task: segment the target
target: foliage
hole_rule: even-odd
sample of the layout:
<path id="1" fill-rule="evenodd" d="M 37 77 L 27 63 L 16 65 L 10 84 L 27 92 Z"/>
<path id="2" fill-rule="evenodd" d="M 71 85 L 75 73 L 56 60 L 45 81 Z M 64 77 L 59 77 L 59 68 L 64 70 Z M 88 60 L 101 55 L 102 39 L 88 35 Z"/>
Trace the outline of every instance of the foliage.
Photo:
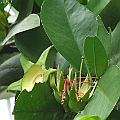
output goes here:
<path id="1" fill-rule="evenodd" d="M 23 0 L 0 0 L 0 92 L 3 92 L 6 87 L 8 92 L 14 92 L 16 95 L 16 101 L 13 113 L 15 116 L 15 120 L 36 120 L 40 119 L 49 120 L 47 119 L 54 120 L 104 120 L 120 119 L 119 112 L 120 82 L 120 36 L 119 32 L 120 28 L 119 4 L 120 0 L 99 0 L 97 3 L 96 0 Z M 16 15 L 16 11 L 20 12 L 14 23 L 10 23 L 9 19 L 15 18 L 10 12 L 11 9 Z M 8 12 L 4 9 L 7 5 L 11 6 Z M 14 7 L 17 10 L 13 10 Z"/>

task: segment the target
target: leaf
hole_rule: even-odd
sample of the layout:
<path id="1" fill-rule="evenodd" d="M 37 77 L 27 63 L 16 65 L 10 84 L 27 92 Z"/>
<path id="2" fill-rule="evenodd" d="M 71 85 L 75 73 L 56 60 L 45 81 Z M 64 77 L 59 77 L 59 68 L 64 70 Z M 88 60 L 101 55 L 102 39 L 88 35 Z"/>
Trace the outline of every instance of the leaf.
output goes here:
<path id="1" fill-rule="evenodd" d="M 58 52 L 56 56 L 56 64 L 59 65 L 60 70 L 65 73 L 69 72 L 67 71 L 70 65 L 68 61 Z"/>
<path id="2" fill-rule="evenodd" d="M 110 58 L 111 52 L 111 42 L 112 36 L 111 38 L 112 34 L 111 36 L 111 31 L 109 31 L 109 34 L 105 27 L 100 17 L 100 16 L 97 17 L 98 21 L 98 30 L 97 35 L 100 40 L 102 43 L 105 49 L 106 53 L 108 57 L 109 58 Z"/>
<path id="3" fill-rule="evenodd" d="M 35 14 L 32 14 L 27 17 L 22 21 L 14 26 L 10 31 L 7 36 L 4 40 L 1 45 L 2 46 L 13 36 L 18 33 L 23 32 L 27 30 L 33 29 L 34 28 L 40 26 L 40 21 L 39 16 Z"/>
<path id="4" fill-rule="evenodd" d="M 7 86 L 16 81 L 22 78 L 23 74 L 23 70 L 21 65 L 20 62 L 20 55 L 15 55 L 15 56 L 7 60 L 3 63 L 0 65 L 0 85 L 3 86 Z"/>
<path id="5" fill-rule="evenodd" d="M 12 6 L 14 6 L 14 8 L 17 8 L 15 9 L 19 11 L 19 15 L 17 19 L 17 22 L 19 22 L 29 15 L 32 11 L 34 3 L 34 0 L 13 0 L 12 2 Z"/>
<path id="6" fill-rule="evenodd" d="M 75 117 L 74 120 L 101 120 L 99 116 L 80 116 L 79 118 L 79 113 L 76 119 Z"/>
<path id="7" fill-rule="evenodd" d="M 49 39 L 44 31 L 43 26 L 42 28 L 42 24 L 40 27 L 35 28 L 31 30 L 30 30 L 20 33 L 15 36 L 15 40 L 17 47 L 23 55 L 27 57 L 30 61 L 35 62 L 33 63 L 37 62 L 37 61 L 44 50 L 51 45 L 51 41 L 50 43 Z"/>
<path id="8" fill-rule="evenodd" d="M 115 54 L 119 54 L 120 52 L 120 37 L 119 33 L 120 29 L 120 22 L 119 22 L 116 27 L 112 33 L 112 41 L 111 46 L 112 52 L 111 53 L 111 57 L 117 55 Z"/>
<path id="9" fill-rule="evenodd" d="M 34 88 L 31 92 L 28 92 L 24 90 L 25 91 L 21 92 L 17 99 L 15 107 L 13 113 L 15 115 L 15 119 L 18 120 L 22 120 L 24 118 L 26 120 L 44 120 L 42 119 L 47 120 L 65 120 L 63 119 L 64 115 L 64 111 L 60 105 L 60 104 L 57 103 L 50 91 L 50 89 L 47 84 L 48 83 L 38 83 L 40 84 L 36 84 Z M 72 120 L 73 119 L 68 118 L 68 120 Z"/>
<path id="10" fill-rule="evenodd" d="M 95 15 L 98 15 L 107 5 L 111 0 L 99 0 L 97 3 L 96 0 L 90 0 L 87 5 L 87 8 L 91 10 Z"/>
<path id="11" fill-rule="evenodd" d="M 97 33 L 97 27 L 98 27 L 96 19 L 92 12 L 91 12 L 86 8 L 78 2 L 75 0 L 47 0 L 43 3 L 41 15 L 42 23 L 44 27 L 47 34 L 57 50 L 62 54 L 65 59 L 71 63 L 75 68 L 79 69 L 80 61 L 81 61 L 81 57 L 83 53 L 83 45 L 85 37 L 89 35 L 91 36 L 95 36 Z"/>
<path id="12" fill-rule="evenodd" d="M 84 114 L 87 115 L 95 115 L 100 116 L 101 119 L 104 120 L 106 119 L 113 109 L 119 98 L 120 94 L 120 71 L 117 66 L 111 66 L 101 78 L 99 81 L 98 85 L 92 98 L 88 104 L 86 106 L 84 110 Z"/>
<path id="13" fill-rule="evenodd" d="M 119 22 L 116 27 L 112 33 L 112 37 L 111 46 L 111 57 L 109 63 L 109 65 L 114 65 L 119 64 L 120 58 L 120 37 L 119 33 L 120 29 L 120 22 Z"/>
<path id="14" fill-rule="evenodd" d="M 17 52 L 9 53 L 4 53 L 3 51 L 3 54 L 1 50 L 0 55 L 0 64 L 1 64 L 10 58 L 20 53 Z M 4 49 L 3 48 L 3 50 L 4 50 Z"/>
<path id="15" fill-rule="evenodd" d="M 107 29 L 109 27 L 113 30 L 116 26 L 117 24 L 120 20 L 120 14 L 117 13 L 120 13 L 120 9 L 119 4 L 120 4 L 120 0 L 111 0 L 109 3 L 100 14 L 101 17 L 104 24 Z"/>
<path id="16" fill-rule="evenodd" d="M 104 48 L 100 40 L 96 37 L 87 37 L 85 41 L 84 48 L 85 56 L 87 60 L 87 61 L 91 68 L 97 76 L 98 77 L 100 77 L 105 71 L 108 65 L 108 59 Z"/>
<path id="17" fill-rule="evenodd" d="M 114 120 L 112 119 L 119 120 L 120 116 L 120 111 L 115 109 L 114 108 L 108 118 L 111 120 L 111 119 Z"/>
<path id="18" fill-rule="evenodd" d="M 42 4 L 44 0 L 35 0 L 39 7 L 41 7 Z"/>

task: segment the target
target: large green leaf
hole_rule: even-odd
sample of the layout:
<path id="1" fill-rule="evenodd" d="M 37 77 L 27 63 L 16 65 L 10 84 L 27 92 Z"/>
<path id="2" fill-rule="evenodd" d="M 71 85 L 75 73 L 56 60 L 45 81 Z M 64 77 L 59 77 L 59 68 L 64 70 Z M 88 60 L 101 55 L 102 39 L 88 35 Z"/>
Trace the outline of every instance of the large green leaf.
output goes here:
<path id="1" fill-rule="evenodd" d="M 51 43 L 45 33 L 42 27 L 42 26 L 39 27 L 22 33 L 17 34 L 15 37 L 15 41 L 18 48 L 21 52 L 22 53 L 31 61 L 35 63 L 38 59 L 39 58 L 41 53 L 49 46 L 51 45 Z"/>
<path id="2" fill-rule="evenodd" d="M 83 45 L 85 37 L 89 35 L 91 36 L 95 36 L 97 33 L 97 22 L 95 17 L 92 12 L 91 12 L 86 8 L 78 2 L 75 0 L 46 0 L 43 4 L 42 8 L 41 17 L 44 28 L 50 39 L 56 48 L 63 56 L 67 60 L 75 67 L 78 69 L 80 64 L 82 53 L 83 55 Z"/>
<path id="3" fill-rule="evenodd" d="M 119 22 L 116 27 L 112 33 L 112 37 L 111 46 L 111 58 L 109 62 L 110 65 L 116 65 L 119 61 L 120 63 L 120 33 L 119 35 L 120 27 L 120 22 Z"/>
<path id="4" fill-rule="evenodd" d="M 16 9 L 17 10 L 19 11 L 19 15 L 17 19 L 17 22 L 20 21 L 26 17 L 31 13 L 33 8 L 34 0 L 12 0 L 12 7 L 13 5 Z"/>
<path id="5" fill-rule="evenodd" d="M 0 85 L 3 86 L 7 86 L 12 83 L 22 78 L 23 74 L 23 70 L 21 65 L 20 62 L 20 55 L 17 55 L 9 59 L 0 65 Z"/>
<path id="6" fill-rule="evenodd" d="M 112 50 L 111 53 L 111 57 L 115 55 L 120 53 L 120 33 L 119 35 L 120 27 L 120 22 L 119 22 L 116 27 L 112 33 L 112 41 L 111 46 Z"/>
<path id="7" fill-rule="evenodd" d="M 108 65 L 108 59 L 104 48 L 100 40 L 96 37 L 87 37 L 85 41 L 84 48 L 85 56 L 87 60 L 87 61 L 91 68 L 98 77 L 100 77 L 105 71 Z"/>
<path id="8" fill-rule="evenodd" d="M 64 73 L 68 72 L 68 69 L 70 65 L 68 61 L 58 52 L 56 56 L 56 65 L 58 66 L 59 65 L 60 70 L 64 72 Z"/>
<path id="9" fill-rule="evenodd" d="M 120 3 L 120 0 L 111 0 L 109 3 L 100 14 L 101 17 L 106 28 L 111 27 L 112 31 L 114 29 L 117 24 L 120 20 L 120 13 L 119 15 L 120 11 L 120 5 L 119 7 Z M 104 0 L 102 1 L 107 1 L 105 0 Z"/>
<path id="10" fill-rule="evenodd" d="M 35 14 L 32 14 L 27 17 L 22 21 L 14 26 L 10 31 L 7 36 L 4 40 L 1 45 L 3 46 L 11 37 L 18 33 L 23 32 L 27 30 L 32 29 L 36 27 L 40 26 L 40 21 L 39 16 Z"/>
<path id="11" fill-rule="evenodd" d="M 47 84 L 48 83 L 38 83 L 40 84 L 36 84 L 34 88 L 31 92 L 28 92 L 24 90 L 25 91 L 21 92 L 17 99 L 16 104 L 14 110 L 15 119 L 18 120 L 23 120 L 23 117 L 26 120 L 63 120 L 64 116 L 64 111 L 60 105 L 55 99 L 52 94 L 51 95 L 50 89 Z M 66 120 L 72 120 L 68 118 L 67 118 Z"/>
<path id="12" fill-rule="evenodd" d="M 111 66 L 101 78 L 99 81 L 98 85 L 94 94 L 92 98 L 85 108 L 84 110 L 84 114 L 87 115 L 96 115 L 100 116 L 102 120 L 105 120 L 111 112 L 113 109 L 119 98 L 120 94 L 120 71 L 118 67 L 116 66 Z"/>
<path id="13" fill-rule="evenodd" d="M 90 1 L 87 6 L 87 8 L 91 10 L 94 14 L 98 15 L 106 6 L 111 0 L 98 0 L 96 3 L 96 0 L 90 0 Z"/>

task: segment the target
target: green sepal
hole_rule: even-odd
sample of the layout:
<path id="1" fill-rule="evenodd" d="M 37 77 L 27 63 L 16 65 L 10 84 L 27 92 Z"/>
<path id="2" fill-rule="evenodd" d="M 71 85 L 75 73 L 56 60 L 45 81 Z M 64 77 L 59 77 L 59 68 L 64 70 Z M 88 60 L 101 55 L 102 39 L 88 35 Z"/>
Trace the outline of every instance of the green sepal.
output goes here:
<path id="1" fill-rule="evenodd" d="M 45 83 L 48 79 L 50 74 L 56 72 L 56 69 L 50 68 L 47 70 L 45 68 L 44 73 L 44 81 Z"/>
<path id="2" fill-rule="evenodd" d="M 63 91 L 64 85 L 64 77 L 62 72 L 61 71 L 60 76 L 59 80 L 60 78 L 59 85 L 59 90 L 62 94 Z"/>
<path id="3" fill-rule="evenodd" d="M 72 111 L 76 113 L 84 109 L 85 105 L 86 105 L 86 101 L 77 101 L 73 99 L 70 98 L 69 103 L 68 102 L 69 107 Z"/>
<path id="4" fill-rule="evenodd" d="M 45 66 L 46 63 L 46 60 L 49 52 L 50 50 L 53 46 L 53 45 L 49 47 L 44 51 L 43 52 L 38 60 L 36 64 L 43 65 L 45 68 L 46 64 Z"/>
<path id="5" fill-rule="evenodd" d="M 57 92 L 58 91 L 56 86 L 55 79 L 54 75 L 52 73 L 50 76 L 50 85 L 53 89 L 53 90 Z"/>
<path id="6" fill-rule="evenodd" d="M 81 99 L 83 101 L 87 101 L 89 99 L 91 88 L 88 89 L 88 90 Z"/>

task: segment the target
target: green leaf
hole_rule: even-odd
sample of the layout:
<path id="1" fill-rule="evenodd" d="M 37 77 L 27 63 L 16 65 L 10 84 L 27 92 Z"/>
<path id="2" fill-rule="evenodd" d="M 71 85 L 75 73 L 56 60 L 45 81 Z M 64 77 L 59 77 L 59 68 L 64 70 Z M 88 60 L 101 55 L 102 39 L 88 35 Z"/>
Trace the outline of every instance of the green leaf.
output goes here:
<path id="1" fill-rule="evenodd" d="M 1 64 L 10 58 L 20 53 L 17 52 L 9 53 L 4 53 L 3 51 L 3 54 L 1 50 L 0 55 L 0 64 Z M 3 48 L 3 50 L 4 50 L 4 49 Z"/>
<path id="2" fill-rule="evenodd" d="M 109 58 L 110 58 L 111 52 L 111 35 L 112 37 L 111 32 L 110 30 L 109 34 L 105 27 L 100 17 L 100 16 L 97 17 L 98 21 L 98 30 L 97 35 L 102 43 L 106 51 L 106 53 L 108 57 Z"/>
<path id="3" fill-rule="evenodd" d="M 91 1 L 87 4 L 87 8 L 91 10 L 94 14 L 98 15 L 107 5 L 111 0 L 100 0 L 96 2 L 96 0 L 89 0 Z"/>
<path id="4" fill-rule="evenodd" d="M 111 58 L 109 62 L 109 65 L 114 65 L 119 64 L 120 58 L 120 33 L 119 35 L 120 28 L 120 22 L 119 22 L 116 27 L 112 33 L 112 37 L 111 46 Z"/>
<path id="5" fill-rule="evenodd" d="M 84 110 L 84 114 L 87 115 L 96 115 L 100 116 L 102 120 L 105 120 L 111 112 L 113 109 L 119 98 L 120 94 L 120 71 L 117 66 L 111 66 L 101 78 L 99 81 L 98 85 L 92 98 L 88 104 L 86 106 Z"/>
<path id="6" fill-rule="evenodd" d="M 35 0 L 39 7 L 41 7 L 42 4 L 44 0 Z"/>
<path id="7" fill-rule="evenodd" d="M 23 32 L 27 30 L 33 29 L 34 28 L 40 26 L 40 21 L 39 16 L 35 14 L 32 14 L 27 17 L 22 21 L 14 26 L 10 31 L 7 36 L 4 40 L 1 45 L 2 46 L 13 36 L 18 33 Z"/>
<path id="8" fill-rule="evenodd" d="M 22 120 L 24 118 L 26 120 L 44 120 L 42 119 L 47 120 L 64 120 L 63 118 L 64 116 L 64 111 L 60 105 L 60 104 L 57 103 L 50 91 L 51 91 L 47 84 L 48 83 L 38 83 L 40 84 L 36 84 L 34 88 L 31 92 L 28 92 L 24 90 L 25 91 L 21 92 L 17 99 L 16 104 L 14 110 L 15 119 L 18 120 Z M 68 118 L 69 119 L 65 119 L 68 120 L 73 120 Z"/>
<path id="9" fill-rule="evenodd" d="M 42 23 L 44 27 L 47 34 L 57 50 L 62 54 L 64 58 L 72 64 L 75 68 L 79 69 L 80 61 L 81 61 L 81 57 L 83 53 L 83 45 L 85 37 L 89 35 L 91 36 L 95 36 L 97 33 L 97 22 L 95 17 L 92 12 L 91 12 L 86 8 L 85 7 L 75 0 L 47 0 L 43 3 L 41 15 Z"/>
<path id="10" fill-rule="evenodd" d="M 51 45 L 51 43 L 48 38 L 46 34 L 43 29 L 42 25 L 39 27 L 35 28 L 31 30 L 26 31 L 18 34 L 15 36 L 15 40 L 17 47 L 21 52 L 24 56 L 25 56 L 31 61 L 35 63 L 35 61 L 36 63 L 42 53 L 47 47 Z"/>
<path id="11" fill-rule="evenodd" d="M 19 11 L 19 15 L 17 19 L 17 22 L 19 22 L 29 15 L 32 11 L 34 3 L 34 0 L 13 0 L 12 2 L 12 6 L 14 6 L 14 8 L 17 8 L 15 9 Z"/>
<path id="12" fill-rule="evenodd" d="M 120 20 L 120 14 L 117 13 L 120 13 L 120 9 L 119 4 L 120 4 L 120 0 L 111 0 L 109 3 L 100 14 L 101 17 L 104 24 L 107 29 L 109 27 L 113 30 L 116 26 L 117 24 Z M 102 1 L 107 1 L 105 0 L 104 0 Z"/>
<path id="13" fill-rule="evenodd" d="M 79 116 L 79 114 L 73 119 L 76 120 L 101 120 L 99 116 L 81 116 L 81 113 Z"/>
<path id="14" fill-rule="evenodd" d="M 22 78 L 23 74 L 23 70 L 21 65 L 20 62 L 20 55 L 17 55 L 7 60 L 3 63 L 0 65 L 0 85 L 3 86 L 7 86 L 16 81 Z"/>
<path id="15" fill-rule="evenodd" d="M 100 40 L 96 37 L 87 37 L 85 41 L 84 48 L 85 56 L 87 60 L 87 61 L 91 68 L 97 76 L 98 77 L 100 77 L 105 71 L 108 65 L 108 59 L 104 48 Z"/>
<path id="16" fill-rule="evenodd" d="M 107 120 L 114 120 L 112 119 L 116 120 L 119 120 L 120 116 L 120 112 L 118 108 L 118 110 L 114 109 L 113 109 L 111 113 L 108 118 L 110 118 Z M 118 104 L 119 104 L 119 103 L 118 102 Z"/>
<path id="17" fill-rule="evenodd" d="M 120 33 L 119 35 L 120 27 L 120 22 L 119 22 L 116 27 L 112 33 L 112 38 L 111 49 L 112 49 L 111 53 L 111 57 L 114 56 L 115 56 L 120 53 Z"/>
<path id="18" fill-rule="evenodd" d="M 70 65 L 68 61 L 58 52 L 56 55 L 56 64 L 59 65 L 60 70 L 64 73 L 66 74 L 68 71 L 67 71 Z"/>

